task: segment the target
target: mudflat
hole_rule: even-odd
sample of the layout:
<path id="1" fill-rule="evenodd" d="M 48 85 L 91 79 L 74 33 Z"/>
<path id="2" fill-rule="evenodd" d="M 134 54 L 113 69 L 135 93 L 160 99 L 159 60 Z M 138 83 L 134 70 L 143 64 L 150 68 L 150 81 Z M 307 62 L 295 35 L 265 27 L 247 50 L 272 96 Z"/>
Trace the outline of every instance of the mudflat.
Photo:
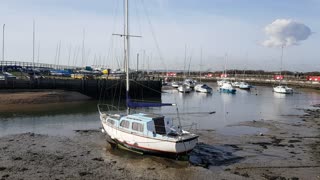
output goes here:
<path id="1" fill-rule="evenodd" d="M 90 99 L 91 98 L 80 93 L 72 91 L 57 90 L 53 90 L 25 91 L 21 90 L 19 91 L 0 91 L 0 105 L 17 104 L 45 104 L 50 103 L 67 102 L 78 101 L 82 101 Z"/>

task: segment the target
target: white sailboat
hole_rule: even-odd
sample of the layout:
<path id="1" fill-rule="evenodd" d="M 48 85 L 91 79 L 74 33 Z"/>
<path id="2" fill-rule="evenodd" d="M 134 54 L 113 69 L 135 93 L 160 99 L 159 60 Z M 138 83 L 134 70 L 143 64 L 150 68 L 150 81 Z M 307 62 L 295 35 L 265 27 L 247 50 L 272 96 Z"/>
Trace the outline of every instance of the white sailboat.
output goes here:
<path id="1" fill-rule="evenodd" d="M 177 82 L 172 82 L 171 85 L 173 88 L 178 88 L 179 87 L 179 83 Z"/>
<path id="2" fill-rule="evenodd" d="M 200 84 L 196 85 L 194 89 L 195 89 L 196 92 L 207 93 L 212 93 L 212 88 L 210 87 L 206 84 Z"/>
<path id="3" fill-rule="evenodd" d="M 281 84 L 281 80 L 282 82 L 281 78 L 279 81 L 279 85 L 275 87 L 273 87 L 273 91 L 277 93 L 287 94 L 291 94 L 293 93 L 293 89 Z M 281 77 L 282 69 L 283 53 L 283 51 L 284 45 L 283 47 L 282 45 L 281 52 L 281 60 L 280 71 L 280 75 Z"/>
<path id="4" fill-rule="evenodd" d="M 234 88 L 230 82 L 227 82 L 223 83 L 223 85 L 219 88 L 220 90 L 220 92 L 228 93 L 235 94 L 236 93 L 236 89 Z"/>
<path id="5" fill-rule="evenodd" d="M 201 78 L 202 80 L 201 73 L 202 57 L 202 50 L 201 48 L 200 60 L 201 64 L 200 62 L 200 69 L 199 73 L 200 77 L 199 80 L 200 78 L 200 84 L 197 84 L 194 88 L 194 89 L 196 92 L 205 93 L 212 93 L 212 88 L 210 87 L 206 84 L 201 83 Z"/>
<path id="6" fill-rule="evenodd" d="M 126 98 L 127 112 L 124 114 L 112 110 L 117 110 L 114 106 L 98 104 L 98 108 L 101 122 L 103 127 L 103 131 L 110 137 L 110 143 L 115 143 L 123 146 L 129 149 L 145 153 L 158 154 L 173 155 L 175 156 L 187 153 L 194 148 L 198 141 L 198 135 L 183 130 L 180 121 L 178 127 L 174 126 L 172 121 L 173 120 L 162 115 L 141 113 L 130 114 L 130 108 L 147 107 L 151 107 L 170 106 L 175 104 L 150 103 L 144 102 L 135 102 L 130 99 L 129 94 L 129 37 L 130 37 L 128 25 L 128 0 L 124 0 L 125 6 L 125 34 L 121 36 L 125 38 L 125 52 L 124 56 L 126 64 Z M 106 111 L 104 111 L 103 107 L 107 107 Z"/>
<path id="7" fill-rule="evenodd" d="M 283 85 L 280 85 L 275 87 L 274 86 L 273 91 L 277 93 L 288 94 L 292 94 L 293 93 L 293 89 Z"/>
<path id="8" fill-rule="evenodd" d="M 229 83 L 229 81 L 225 79 L 227 77 L 221 77 L 221 80 L 217 80 L 217 83 L 219 87 L 223 86 L 223 84 L 228 83 Z M 227 74 L 226 66 L 227 60 L 227 54 L 225 54 L 225 63 L 224 67 L 223 76 L 226 76 Z"/>
<path id="9" fill-rule="evenodd" d="M 238 88 L 240 89 L 249 90 L 253 87 L 252 86 L 245 82 L 240 82 Z"/>
<path id="10" fill-rule="evenodd" d="M 192 89 L 189 85 L 185 84 L 183 84 L 178 87 L 178 91 L 182 93 L 189 93 L 193 90 Z"/>
<path id="11" fill-rule="evenodd" d="M 196 81 L 192 79 L 185 79 L 183 83 L 185 85 L 192 89 L 195 87 L 196 83 Z"/>

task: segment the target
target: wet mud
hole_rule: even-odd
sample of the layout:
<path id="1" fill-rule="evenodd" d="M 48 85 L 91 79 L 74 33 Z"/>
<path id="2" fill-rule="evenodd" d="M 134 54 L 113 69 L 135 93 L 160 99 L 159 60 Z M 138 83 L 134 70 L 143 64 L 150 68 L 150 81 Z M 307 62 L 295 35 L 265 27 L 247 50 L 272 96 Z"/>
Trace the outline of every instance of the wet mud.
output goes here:
<path id="1" fill-rule="evenodd" d="M 167 158 L 126 153 L 118 149 L 114 149 L 107 143 L 105 135 L 98 129 L 90 130 L 76 130 L 76 135 L 71 137 L 42 135 L 31 133 L 4 136 L 0 138 L 0 179 L 164 179 L 168 180 L 179 179 L 316 179 L 320 179 L 320 111 L 318 104 L 312 109 L 304 110 L 304 114 L 299 116 L 299 120 L 290 121 L 262 120 L 257 120 L 238 123 L 232 126 L 246 126 L 269 129 L 262 134 L 226 135 L 220 134 L 213 130 L 199 130 L 200 141 L 196 147 L 190 154 L 188 161 L 179 160 Z"/>
<path id="2" fill-rule="evenodd" d="M 244 157 L 240 157 L 233 154 L 235 152 L 240 149 L 238 146 L 234 145 L 211 145 L 202 143 L 198 143 L 196 147 L 194 149 L 189 155 L 189 161 L 192 165 L 206 167 L 204 168 L 209 168 L 210 166 L 214 166 L 229 165 L 240 161 Z"/>

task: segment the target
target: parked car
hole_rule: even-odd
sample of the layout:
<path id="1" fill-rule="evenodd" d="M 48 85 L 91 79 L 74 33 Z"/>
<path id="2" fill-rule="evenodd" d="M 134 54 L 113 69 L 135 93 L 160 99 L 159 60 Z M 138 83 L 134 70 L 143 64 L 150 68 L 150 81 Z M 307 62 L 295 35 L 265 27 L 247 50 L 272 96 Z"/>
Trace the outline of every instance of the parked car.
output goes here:
<path id="1" fill-rule="evenodd" d="M 0 80 L 11 79 L 16 79 L 16 76 L 12 75 L 12 74 L 7 72 L 3 72 L 3 74 L 0 74 L 1 78 L 0 76 Z"/>

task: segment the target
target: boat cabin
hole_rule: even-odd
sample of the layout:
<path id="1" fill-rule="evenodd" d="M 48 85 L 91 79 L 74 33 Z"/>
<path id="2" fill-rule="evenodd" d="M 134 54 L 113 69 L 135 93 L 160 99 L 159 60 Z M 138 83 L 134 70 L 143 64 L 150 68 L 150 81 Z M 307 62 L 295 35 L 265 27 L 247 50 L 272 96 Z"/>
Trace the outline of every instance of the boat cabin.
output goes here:
<path id="1" fill-rule="evenodd" d="M 176 130 L 172 129 L 173 125 L 172 119 L 170 118 L 165 117 L 161 115 L 153 114 L 149 114 L 139 113 L 137 114 L 133 114 L 126 116 L 120 116 L 114 117 L 116 116 L 110 116 L 107 121 L 109 125 L 115 126 L 122 130 L 146 136 L 154 137 L 159 136 L 173 135 L 177 135 Z"/>

